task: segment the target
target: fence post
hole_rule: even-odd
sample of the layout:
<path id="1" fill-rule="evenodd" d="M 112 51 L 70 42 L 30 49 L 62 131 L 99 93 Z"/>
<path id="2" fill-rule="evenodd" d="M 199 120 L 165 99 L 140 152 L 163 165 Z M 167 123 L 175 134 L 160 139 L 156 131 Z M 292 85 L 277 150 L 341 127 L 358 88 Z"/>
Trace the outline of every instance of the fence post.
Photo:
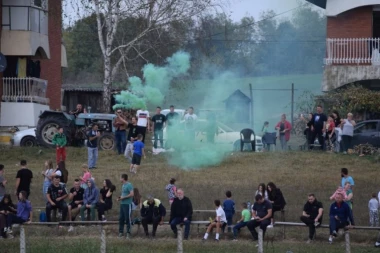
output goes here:
<path id="1" fill-rule="evenodd" d="M 100 252 L 102 253 L 106 253 L 106 233 L 103 225 L 101 225 L 101 243 Z"/>
<path id="2" fill-rule="evenodd" d="M 22 225 L 20 225 L 20 253 L 25 253 L 26 251 L 25 237 L 25 233 L 24 226 Z"/>
<path id="3" fill-rule="evenodd" d="M 183 240 L 182 231 L 182 227 L 179 227 L 178 231 L 177 232 L 177 253 L 183 253 Z"/>
<path id="4" fill-rule="evenodd" d="M 350 235 L 348 230 L 346 230 L 345 233 L 345 252 L 347 253 L 351 253 L 350 242 Z"/>
<path id="5" fill-rule="evenodd" d="M 264 252 L 263 249 L 263 230 L 261 229 L 259 229 L 258 238 L 258 253 L 262 253 Z"/>

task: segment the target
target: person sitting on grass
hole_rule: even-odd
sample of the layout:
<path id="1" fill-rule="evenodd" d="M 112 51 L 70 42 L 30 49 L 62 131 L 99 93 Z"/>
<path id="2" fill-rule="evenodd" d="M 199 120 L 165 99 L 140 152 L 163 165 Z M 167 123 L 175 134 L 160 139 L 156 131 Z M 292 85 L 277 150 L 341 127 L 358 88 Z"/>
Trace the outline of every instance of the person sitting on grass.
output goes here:
<path id="1" fill-rule="evenodd" d="M 263 195 L 258 194 L 255 198 L 255 202 L 252 208 L 252 218 L 250 222 L 248 222 L 247 226 L 252 235 L 254 240 L 258 240 L 258 234 L 256 231 L 256 227 L 260 226 L 260 228 L 263 232 L 263 237 L 264 239 L 266 229 L 270 224 L 271 223 L 272 211 L 272 205 L 270 201 L 264 199 Z"/>
<path id="2" fill-rule="evenodd" d="M 5 194 L 0 202 L 0 237 L 5 238 L 6 238 L 6 233 L 9 226 L 10 228 L 10 226 L 7 222 L 7 218 L 9 214 L 17 214 L 17 210 L 15 208 L 14 204 L 12 203 L 11 196 L 10 194 Z"/>
<path id="3" fill-rule="evenodd" d="M 142 223 L 146 236 L 149 237 L 148 224 L 153 224 L 152 238 L 153 237 L 154 239 L 158 225 L 162 225 L 166 214 L 166 210 L 159 199 L 154 198 L 153 196 L 149 195 L 146 201 L 143 202 L 141 210 Z"/>
<path id="4" fill-rule="evenodd" d="M 337 233 L 340 228 L 349 229 L 349 228 L 353 228 L 354 224 L 354 221 L 351 209 L 347 203 L 343 201 L 343 197 L 342 194 L 337 194 L 336 197 L 335 202 L 331 204 L 330 209 L 329 215 L 330 219 L 329 226 L 330 230 L 329 243 L 332 243 L 334 237 L 337 237 Z M 351 225 L 349 223 L 350 221 Z"/>
<path id="5" fill-rule="evenodd" d="M 49 186 L 47 194 L 48 203 L 47 201 L 46 205 L 46 209 L 47 221 L 51 223 L 51 210 L 55 209 L 59 209 L 62 213 L 62 221 L 66 221 L 67 211 L 68 213 L 68 208 L 66 202 L 63 200 L 68 197 L 68 195 L 65 187 L 61 184 L 60 183 L 60 178 L 59 176 L 55 176 L 53 180 L 53 183 Z"/>
<path id="6" fill-rule="evenodd" d="M 68 211 L 69 221 L 72 221 L 76 218 L 71 214 L 73 214 L 73 210 L 76 210 L 76 213 L 78 213 L 78 209 L 79 211 L 82 206 L 83 202 L 84 189 L 80 187 L 80 181 L 79 179 L 75 179 L 74 183 L 74 187 L 70 189 L 69 200 L 71 201 L 68 206 Z M 73 231 L 74 228 L 71 225 L 69 229 L 68 233 L 69 232 Z"/>
<path id="7" fill-rule="evenodd" d="M 100 199 L 97 205 L 98 207 L 98 219 L 101 221 L 107 221 L 105 215 L 105 211 L 112 209 L 113 204 L 112 199 L 112 195 L 116 188 L 109 179 L 105 179 L 103 183 L 103 187 L 100 191 Z"/>
<path id="8" fill-rule="evenodd" d="M 226 191 L 225 196 L 226 194 L 227 199 L 223 202 L 223 208 L 226 215 L 227 222 L 228 228 L 228 232 L 231 232 L 231 228 L 230 227 L 232 224 L 233 217 L 235 213 L 235 203 L 232 199 L 232 195 L 231 191 Z"/>
<path id="9" fill-rule="evenodd" d="M 203 240 L 207 240 L 208 237 L 210 232 L 212 232 L 213 229 L 216 228 L 216 234 L 215 241 L 219 241 L 219 236 L 223 225 L 227 223 L 227 221 L 225 213 L 222 207 L 221 208 L 221 204 L 220 200 L 215 200 L 214 203 L 216 207 L 216 217 L 215 221 L 211 223 L 208 227 L 206 232 L 203 238 Z"/>
<path id="10" fill-rule="evenodd" d="M 241 228 L 245 227 L 251 219 L 251 213 L 248 209 L 247 203 L 243 202 L 241 206 L 242 206 L 243 209 L 241 214 L 241 218 L 233 228 L 234 241 L 237 241 L 237 237 L 238 233 L 239 232 Z"/>
<path id="11" fill-rule="evenodd" d="M 19 200 L 17 206 L 17 214 L 9 213 L 7 217 L 7 226 L 8 224 L 7 233 L 7 237 L 9 238 L 13 238 L 11 229 L 13 224 L 22 224 L 26 222 L 31 224 L 33 215 L 31 202 L 27 199 L 27 192 L 23 191 L 21 191 L 18 196 Z"/>
<path id="12" fill-rule="evenodd" d="M 91 221 L 95 221 L 95 208 L 99 198 L 99 191 L 96 187 L 95 183 L 93 179 L 89 179 L 87 182 L 87 187 L 84 192 L 83 203 L 82 207 L 80 208 L 81 220 L 85 222 L 85 218 L 84 211 L 86 210 L 90 210 L 91 212 Z"/>
<path id="13" fill-rule="evenodd" d="M 145 160 L 145 158 L 146 158 L 144 150 L 144 143 L 142 142 L 143 138 L 143 136 L 142 134 L 138 134 L 137 136 L 137 140 L 133 143 L 133 151 L 132 162 L 130 168 L 130 172 L 134 173 L 135 175 L 137 172 L 137 170 L 141 163 L 141 159 L 143 155 Z"/>
<path id="14" fill-rule="evenodd" d="M 316 227 L 320 226 L 322 222 L 323 212 L 323 206 L 321 202 L 317 201 L 314 194 L 309 194 L 308 196 L 308 200 L 305 204 L 303 210 L 302 216 L 300 217 L 301 221 L 305 223 L 309 228 L 309 238 L 307 242 L 307 243 L 311 243 L 313 241 L 315 233 Z"/>

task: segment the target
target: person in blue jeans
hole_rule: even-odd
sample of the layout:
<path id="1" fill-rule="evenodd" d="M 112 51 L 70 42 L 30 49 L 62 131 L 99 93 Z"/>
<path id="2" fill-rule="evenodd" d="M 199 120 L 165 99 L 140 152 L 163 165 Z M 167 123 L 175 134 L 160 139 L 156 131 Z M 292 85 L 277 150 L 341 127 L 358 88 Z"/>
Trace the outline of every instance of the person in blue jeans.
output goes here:
<path id="1" fill-rule="evenodd" d="M 7 225 L 9 226 L 7 229 L 7 238 L 11 239 L 12 238 L 13 238 L 11 229 L 13 224 L 16 224 L 31 223 L 32 221 L 33 216 L 31 203 L 27 198 L 27 192 L 25 191 L 21 191 L 18 195 L 19 200 L 17 206 L 17 214 L 9 213 L 7 217 Z"/>
<path id="2" fill-rule="evenodd" d="M 118 109 L 116 112 L 117 117 L 114 119 L 113 124 L 113 125 L 115 129 L 115 138 L 117 150 L 119 155 L 124 154 L 124 153 L 126 146 L 126 129 L 128 125 L 128 123 L 125 119 L 122 113 L 123 113 L 121 109 Z"/>
<path id="3" fill-rule="evenodd" d="M 88 181 L 87 179 L 87 187 L 84 192 L 83 199 L 83 204 L 80 209 L 81 216 L 81 220 L 83 221 L 85 220 L 85 216 L 84 211 L 86 210 L 90 210 L 91 214 L 91 221 L 95 221 L 95 212 L 96 204 L 98 203 L 99 199 L 99 189 L 97 188 L 93 179 L 89 179 Z"/>
<path id="4" fill-rule="evenodd" d="M 177 192 L 177 198 L 175 198 L 171 206 L 170 221 L 170 225 L 173 232 L 175 236 L 176 239 L 177 237 L 177 225 L 183 223 L 185 226 L 184 240 L 188 240 L 190 229 L 190 225 L 192 217 L 193 211 L 191 200 L 187 197 L 184 196 L 184 192 L 182 189 L 178 189 Z"/>
<path id="5" fill-rule="evenodd" d="M 117 198 L 117 201 L 120 202 L 119 226 L 119 238 L 123 237 L 124 231 L 124 226 L 126 223 L 127 230 L 126 239 L 130 239 L 131 235 L 130 233 L 131 227 L 131 220 L 132 202 L 134 195 L 134 190 L 133 186 L 128 180 L 128 175 L 126 174 L 122 174 L 120 179 L 123 185 L 122 186 L 121 196 Z"/>
<path id="6" fill-rule="evenodd" d="M 235 202 L 231 199 L 232 195 L 231 191 L 227 191 L 225 194 L 227 198 L 223 203 L 223 208 L 226 216 L 228 229 L 228 232 L 231 232 L 231 227 L 230 227 L 232 224 L 233 216 L 235 213 Z"/>
<path id="7" fill-rule="evenodd" d="M 243 202 L 242 205 L 243 210 L 241 214 L 241 218 L 233 228 L 233 231 L 234 239 L 232 240 L 236 241 L 237 239 L 238 232 L 239 232 L 241 228 L 245 227 L 251 219 L 251 213 L 248 208 L 247 205 L 247 203 Z"/>
<path id="8" fill-rule="evenodd" d="M 88 150 L 88 165 L 89 169 L 95 169 L 98 157 L 98 138 L 100 137 L 100 133 L 98 130 L 98 125 L 94 124 L 93 123 L 92 129 L 88 132 L 87 136 L 88 136 L 87 146 Z"/>
<path id="9" fill-rule="evenodd" d="M 338 193 L 335 198 L 335 202 L 331 204 L 330 209 L 329 215 L 330 219 L 329 225 L 330 231 L 329 243 L 332 243 L 334 237 L 337 237 L 337 233 L 340 228 L 353 228 L 354 224 L 354 221 L 351 208 L 350 207 L 347 203 L 343 201 L 343 195 L 339 193 Z"/>

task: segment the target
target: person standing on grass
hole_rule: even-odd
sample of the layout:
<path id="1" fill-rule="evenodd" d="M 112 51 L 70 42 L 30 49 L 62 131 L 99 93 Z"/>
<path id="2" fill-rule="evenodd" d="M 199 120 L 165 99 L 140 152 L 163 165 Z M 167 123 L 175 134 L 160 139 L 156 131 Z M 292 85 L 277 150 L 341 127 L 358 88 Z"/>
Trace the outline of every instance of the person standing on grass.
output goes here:
<path id="1" fill-rule="evenodd" d="M 80 212 L 82 221 L 86 220 L 85 219 L 84 211 L 86 210 L 90 210 L 91 214 L 91 221 L 95 221 L 95 209 L 99 199 L 99 191 L 95 184 L 94 180 L 93 179 L 89 179 L 88 181 L 87 179 L 87 187 L 84 192 L 83 203 L 82 207 L 80 208 Z"/>
<path id="2" fill-rule="evenodd" d="M 265 233 L 267 228 L 271 223 L 272 211 L 272 205 L 269 201 L 264 199 L 264 197 L 260 195 L 256 195 L 255 198 L 255 202 L 252 208 L 252 221 L 248 222 L 247 226 L 252 235 L 254 240 L 258 240 L 258 234 L 256 231 L 256 227 L 260 226 L 260 228 L 263 232 L 263 238 L 265 237 Z"/>
<path id="3" fill-rule="evenodd" d="M 66 202 L 64 201 L 68 196 L 66 189 L 63 185 L 60 184 L 60 177 L 56 175 L 53 179 L 53 182 L 48 189 L 47 196 L 48 201 L 46 204 L 46 211 L 47 221 L 51 223 L 51 210 L 56 209 L 61 210 L 62 212 L 62 221 L 66 221 L 66 217 L 68 212 L 68 208 Z"/>
<path id="4" fill-rule="evenodd" d="M 7 237 L 9 238 L 13 238 L 11 229 L 13 224 L 17 224 L 30 223 L 32 222 L 33 215 L 31 202 L 27 199 L 27 193 L 24 191 L 20 191 L 19 196 L 18 195 L 19 200 L 17 206 L 17 214 L 9 213 L 7 217 L 7 222 L 8 226 L 7 231 Z"/>
<path id="5" fill-rule="evenodd" d="M 177 237 L 177 225 L 182 223 L 185 225 L 184 240 L 188 240 L 189 235 L 190 231 L 190 227 L 191 219 L 192 219 L 193 209 L 191 201 L 189 198 L 184 196 L 184 192 L 182 189 L 178 189 L 177 192 L 177 198 L 175 198 L 171 206 L 170 221 L 170 225 L 173 232 L 175 236 L 176 239 Z"/>
<path id="6" fill-rule="evenodd" d="M 327 117 L 323 112 L 323 107 L 320 105 L 317 106 L 317 111 L 313 116 L 310 123 L 311 123 L 311 129 L 310 127 L 311 132 L 310 141 L 310 149 L 313 149 L 314 142 L 317 137 L 318 141 L 321 146 L 321 150 L 324 150 L 324 135 L 326 127 Z"/>
<path id="7" fill-rule="evenodd" d="M 58 129 L 58 133 L 55 134 L 52 140 L 52 144 L 56 146 L 56 161 L 57 165 L 60 161 L 65 161 L 66 159 L 66 150 L 67 140 L 66 135 L 62 132 L 64 131 L 62 126 L 59 126 Z"/>
<path id="8" fill-rule="evenodd" d="M 135 116 L 133 116 L 131 120 L 132 120 L 132 123 L 129 123 L 128 126 L 129 129 L 128 134 L 128 142 L 125 150 L 124 155 L 130 162 L 132 162 L 133 150 L 133 144 L 136 139 L 137 141 L 138 130 L 137 121 Z"/>
<path id="9" fill-rule="evenodd" d="M 152 130 L 154 134 L 154 148 L 157 149 L 157 144 L 159 139 L 160 144 L 160 148 L 164 148 L 163 141 L 163 130 L 165 127 L 166 118 L 165 115 L 161 114 L 161 107 L 157 107 L 156 110 L 156 114 L 152 117 L 151 122 L 152 120 Z"/>
<path id="10" fill-rule="evenodd" d="M 113 124 L 113 125 L 115 129 L 115 138 L 117 150 L 119 155 L 124 154 L 124 153 L 126 146 L 126 130 L 128 123 L 124 117 L 121 109 L 117 109 L 116 112 L 117 117 L 114 119 Z"/>
<path id="11" fill-rule="evenodd" d="M 130 168 L 130 172 L 134 173 L 135 174 L 137 173 L 137 169 L 138 169 L 141 163 L 141 159 L 143 155 L 145 160 L 145 157 L 146 159 L 144 148 L 145 146 L 143 142 L 142 143 L 143 136 L 140 134 L 137 135 L 137 139 L 133 144 L 133 155 L 131 164 Z"/>
<path id="12" fill-rule="evenodd" d="M 94 124 L 93 124 L 92 128 L 88 133 L 87 135 L 88 139 L 87 143 L 88 155 L 88 167 L 91 169 L 96 169 L 96 165 L 98 157 L 98 140 L 100 136 L 100 132 L 98 130 L 98 125 Z"/>
<path id="13" fill-rule="evenodd" d="M 376 197 L 376 193 L 372 193 L 372 197 L 369 202 L 368 204 L 369 214 L 369 223 L 371 227 L 378 227 L 379 225 L 379 217 L 378 212 L 379 206 L 379 202 Z"/>
<path id="14" fill-rule="evenodd" d="M 308 196 L 308 200 L 304 206 L 302 215 L 300 218 L 302 222 L 306 224 L 309 228 L 309 238 L 307 242 L 307 243 L 311 243 L 313 241 L 316 229 L 316 227 L 319 227 L 322 222 L 323 214 L 323 206 L 321 202 L 317 201 L 314 194 L 309 194 Z"/>
<path id="15" fill-rule="evenodd" d="M 226 215 L 227 222 L 228 228 L 228 232 L 231 232 L 231 228 L 233 217 L 235 213 L 235 203 L 232 199 L 232 195 L 231 191 L 226 191 L 225 196 L 226 194 L 227 199 L 223 202 L 223 208 Z"/>
<path id="16" fill-rule="evenodd" d="M 346 199 L 343 199 L 350 207 L 352 211 L 353 205 L 353 194 L 350 183 L 346 181 L 344 189 L 347 197 Z"/>
<path id="17" fill-rule="evenodd" d="M 98 217 L 99 221 L 107 221 L 105 215 L 105 211 L 112 209 L 113 203 L 112 199 L 112 195 L 116 188 L 109 179 L 105 179 L 103 183 L 103 187 L 100 191 L 100 199 L 97 205 L 98 211 Z"/>
<path id="18" fill-rule="evenodd" d="M 122 174 L 121 176 L 122 188 L 121 192 L 121 196 L 117 198 L 117 201 L 120 202 L 119 227 L 119 238 L 123 237 L 124 231 L 124 227 L 125 223 L 127 228 L 126 232 L 126 238 L 129 239 L 131 238 L 131 218 L 132 204 L 132 200 L 134 195 L 133 186 L 128 180 L 128 175 L 126 174 Z"/>
<path id="19" fill-rule="evenodd" d="M 7 181 L 4 176 L 4 165 L 2 164 L 0 164 L 0 201 L 2 200 L 6 192 L 6 188 L 5 187 L 7 183 Z"/>
<path id="20" fill-rule="evenodd" d="M 349 182 L 351 186 L 351 190 L 353 188 L 354 184 L 354 179 L 350 176 L 348 174 L 348 169 L 346 168 L 342 168 L 341 171 L 341 177 L 342 177 L 341 181 L 341 185 L 344 189 L 346 182 Z"/>
<path id="21" fill-rule="evenodd" d="M 21 191 L 25 191 L 26 195 L 26 198 L 27 200 L 30 194 L 30 185 L 32 181 L 33 175 L 32 171 L 27 168 L 27 161 L 25 160 L 21 160 L 20 163 L 21 168 L 20 169 L 17 173 L 16 177 L 16 181 L 15 188 L 16 188 L 15 193 L 18 198 L 21 195 L 19 194 Z"/>
<path id="22" fill-rule="evenodd" d="M 206 232 L 203 238 L 203 240 L 207 240 L 210 232 L 211 233 L 214 227 L 216 229 L 215 241 L 219 242 L 219 237 L 221 230 L 221 229 L 226 222 L 227 224 L 227 221 L 225 213 L 222 207 L 221 208 L 221 204 L 220 200 L 215 200 L 214 202 L 216 209 L 216 216 L 215 221 L 211 223 L 208 227 Z"/>
<path id="23" fill-rule="evenodd" d="M 53 164 L 54 163 L 50 160 L 46 161 L 45 162 L 44 167 L 44 171 L 41 172 L 42 176 L 44 177 L 43 188 L 43 195 L 45 202 L 47 202 L 47 198 L 46 196 L 48 189 L 52 182 L 52 175 L 54 171 Z"/>
<path id="24" fill-rule="evenodd" d="M 239 232 L 241 228 L 245 227 L 251 219 L 251 213 L 248 209 L 247 203 L 243 202 L 241 206 L 243 209 L 241 214 L 241 218 L 233 228 L 233 236 L 234 236 L 233 240 L 236 241 L 237 241 L 237 237 L 238 233 Z"/>
<path id="25" fill-rule="evenodd" d="M 290 134 L 292 127 L 291 123 L 290 122 L 286 120 L 286 115 L 284 114 L 282 114 L 280 123 L 278 122 L 275 128 L 279 133 L 280 143 L 281 141 L 281 147 L 283 151 L 287 149 L 287 143 L 290 139 Z"/>
<path id="26" fill-rule="evenodd" d="M 193 107 L 189 107 L 189 108 L 186 112 L 183 117 L 185 125 L 185 130 L 189 141 L 193 142 L 195 139 L 195 128 L 197 124 L 198 117 L 197 116 L 194 112 L 194 108 Z"/>
<path id="27" fill-rule="evenodd" d="M 149 237 L 148 224 L 153 224 L 153 228 L 152 235 L 153 239 L 155 237 L 158 225 L 162 225 L 164 221 L 164 218 L 166 214 L 166 210 L 159 199 L 157 199 L 150 195 L 149 194 L 147 200 L 143 202 L 141 210 L 142 223 L 146 237 Z"/>
<path id="28" fill-rule="evenodd" d="M 283 210 L 286 204 L 286 202 L 282 193 L 280 189 L 276 187 L 276 186 L 273 182 L 269 182 L 271 183 L 268 183 L 267 188 L 269 200 L 271 202 L 272 206 L 272 211 L 271 224 L 267 227 L 272 228 L 274 225 L 274 212 Z"/>
<path id="29" fill-rule="evenodd" d="M 337 233 L 339 229 L 344 228 L 353 228 L 354 224 L 354 220 L 352 215 L 352 211 L 348 204 L 343 201 L 343 197 L 341 194 L 337 194 L 335 202 L 331 204 L 330 209 L 329 215 L 330 219 L 329 226 L 330 230 L 329 243 L 332 243 L 334 237 L 337 237 Z"/>
<path id="30" fill-rule="evenodd" d="M 80 209 L 82 206 L 83 202 L 84 190 L 80 185 L 80 181 L 79 179 L 75 179 L 74 183 L 74 187 L 70 189 L 69 200 L 70 202 L 68 206 L 68 213 L 69 221 L 73 221 L 73 220 L 72 213 L 74 209 Z M 69 230 L 67 231 L 70 232 L 74 230 L 73 226 L 70 226 Z"/>
<path id="31" fill-rule="evenodd" d="M 167 149 L 174 148 L 175 146 L 175 144 L 174 144 L 177 131 L 178 131 L 178 126 L 180 122 L 180 115 L 176 112 L 175 111 L 174 105 L 172 105 L 171 104 L 169 113 L 166 116 L 167 131 L 166 132 L 166 143 L 165 145 Z"/>
<path id="32" fill-rule="evenodd" d="M 175 178 L 171 178 L 168 185 L 165 188 L 165 189 L 168 193 L 168 197 L 170 206 L 171 206 L 173 202 L 176 197 L 176 193 L 177 189 L 175 185 L 176 180 Z"/>
<path id="33" fill-rule="evenodd" d="M 149 118 L 150 118 L 149 113 L 150 112 L 144 109 L 139 109 L 141 110 L 137 110 L 136 115 L 137 119 L 138 133 L 142 135 L 142 142 L 145 143 L 145 138 L 147 128 L 149 131 L 150 127 L 150 123 Z"/>
<path id="34" fill-rule="evenodd" d="M 356 126 L 356 122 L 353 119 L 353 115 L 352 113 L 348 113 L 347 115 L 347 119 L 342 120 L 341 125 L 342 133 L 343 153 L 343 154 L 347 154 L 348 150 L 348 149 L 352 149 L 352 140 L 354 132 L 354 127 Z"/>
<path id="35" fill-rule="evenodd" d="M 83 164 L 81 168 L 83 173 L 83 175 L 78 178 L 81 180 L 81 187 L 84 189 L 88 188 L 87 187 L 87 181 L 92 178 L 92 176 L 87 164 Z"/>

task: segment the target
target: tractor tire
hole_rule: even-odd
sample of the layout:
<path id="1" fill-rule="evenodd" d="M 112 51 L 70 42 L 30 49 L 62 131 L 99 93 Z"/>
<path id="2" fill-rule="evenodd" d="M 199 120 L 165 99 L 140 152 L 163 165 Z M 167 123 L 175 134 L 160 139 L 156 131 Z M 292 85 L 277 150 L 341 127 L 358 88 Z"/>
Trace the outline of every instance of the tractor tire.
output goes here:
<path id="1" fill-rule="evenodd" d="M 67 143 L 69 144 L 70 143 L 71 133 L 71 122 L 65 118 L 63 117 L 57 117 L 53 115 L 49 116 L 45 117 L 47 118 L 40 118 L 37 125 L 36 132 L 36 139 L 38 144 L 42 146 L 53 148 L 54 146 L 52 142 L 54 136 L 57 132 L 59 126 L 62 126 L 67 139 Z"/>
<path id="2" fill-rule="evenodd" d="M 25 147 L 33 147 L 37 146 L 36 138 L 32 136 L 27 136 L 23 138 L 20 143 L 20 146 Z"/>
<path id="3" fill-rule="evenodd" d="M 100 150 L 114 150 L 116 146 L 116 142 L 115 137 L 113 133 L 103 133 L 100 137 L 98 141 L 98 146 Z"/>

